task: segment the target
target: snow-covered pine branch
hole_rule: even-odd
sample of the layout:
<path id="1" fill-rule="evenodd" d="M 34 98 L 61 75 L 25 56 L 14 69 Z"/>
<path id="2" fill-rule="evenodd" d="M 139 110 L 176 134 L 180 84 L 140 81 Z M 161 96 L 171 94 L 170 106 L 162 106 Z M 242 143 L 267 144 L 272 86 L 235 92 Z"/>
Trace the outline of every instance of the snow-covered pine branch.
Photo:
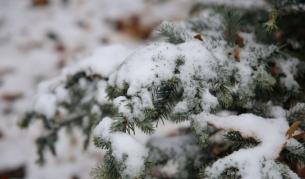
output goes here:
<path id="1" fill-rule="evenodd" d="M 160 26 L 158 34 L 166 35 L 169 42 L 155 41 L 146 46 L 133 49 L 119 45 L 98 48 L 92 55 L 65 69 L 61 75 L 54 79 L 41 84 L 32 109 L 21 122 L 21 126 L 27 126 L 35 119 L 41 119 L 47 133 L 38 139 L 38 149 L 41 163 L 46 148 L 55 153 L 54 145 L 57 139 L 57 131 L 78 125 L 87 137 L 85 143 L 87 147 L 93 133 L 96 146 L 107 150 L 104 163 L 92 173 L 96 178 L 160 178 L 164 177 L 183 178 L 197 177 L 201 170 L 205 178 L 219 178 L 233 175 L 245 178 L 299 178 L 289 168 L 281 158 L 287 154 L 294 155 L 305 154 L 304 145 L 285 135 L 290 126 L 297 120 L 301 120 L 304 127 L 304 119 L 293 119 L 293 114 L 303 114 L 294 112 L 299 110 L 295 107 L 288 113 L 287 103 L 304 102 L 304 98 L 293 98 L 301 92 L 299 82 L 294 78 L 299 72 L 297 67 L 299 60 L 284 53 L 274 45 L 259 44 L 252 32 L 241 32 L 231 24 L 224 26 L 230 17 L 224 18 L 213 10 L 206 10 L 199 16 L 180 23 L 173 24 L 167 23 Z M 138 129 L 149 135 L 157 133 L 156 129 L 166 120 L 178 123 L 184 122 L 188 124 L 185 131 L 170 139 L 153 137 L 145 143 L 141 143 L 134 135 Z M 248 138 L 252 138 L 253 144 L 233 148 L 233 142 L 225 136 L 230 132 L 235 132 L 241 143 Z M 292 133 L 302 134 L 304 128 L 294 129 Z M 290 146 L 304 147 L 297 152 Z M 299 105 L 301 110 L 305 110 L 304 105 Z M 231 113 L 218 114 L 225 110 Z"/>

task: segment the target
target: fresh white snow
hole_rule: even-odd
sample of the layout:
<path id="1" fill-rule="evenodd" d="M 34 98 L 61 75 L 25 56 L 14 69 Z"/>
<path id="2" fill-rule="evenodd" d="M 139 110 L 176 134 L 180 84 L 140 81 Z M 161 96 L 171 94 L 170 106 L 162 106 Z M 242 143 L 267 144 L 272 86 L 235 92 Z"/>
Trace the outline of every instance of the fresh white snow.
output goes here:
<path id="1" fill-rule="evenodd" d="M 219 129 L 230 131 L 238 131 L 244 137 L 252 137 L 261 143 L 259 145 L 252 148 L 241 149 L 223 158 L 219 159 L 206 169 L 207 174 L 212 178 L 216 178 L 227 168 L 231 167 L 235 167 L 239 169 L 239 172 L 244 179 L 262 178 L 261 173 L 261 163 L 265 160 L 273 160 L 277 158 L 283 147 L 287 141 L 286 133 L 289 127 L 286 119 L 282 118 L 267 119 L 251 114 L 246 114 L 226 116 L 221 117 L 219 116 L 203 113 L 195 116 L 195 120 L 204 127 L 209 124 Z"/>
<path id="2" fill-rule="evenodd" d="M 128 134 L 127 134 L 120 132 L 111 132 L 111 126 L 113 121 L 110 117 L 106 117 L 99 123 L 95 129 L 94 133 L 96 137 L 99 137 L 106 141 L 112 142 L 111 143 L 111 148 L 114 156 L 117 161 L 122 162 L 124 161 L 124 155 L 127 155 L 127 160 L 123 163 L 126 164 L 126 168 L 124 169 L 123 174 L 131 178 L 136 177 L 140 173 L 144 166 L 144 160 L 148 154 L 148 152 L 146 148 L 145 149 L 145 145 L 139 142 L 133 137 Z"/>

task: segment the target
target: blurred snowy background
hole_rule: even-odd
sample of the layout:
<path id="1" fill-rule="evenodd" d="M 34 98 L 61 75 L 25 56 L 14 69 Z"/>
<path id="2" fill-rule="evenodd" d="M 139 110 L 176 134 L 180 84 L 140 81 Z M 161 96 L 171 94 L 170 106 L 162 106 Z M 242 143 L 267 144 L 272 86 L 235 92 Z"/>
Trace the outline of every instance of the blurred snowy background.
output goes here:
<path id="1" fill-rule="evenodd" d="M 186 17 L 195 0 L 0 0 L 0 179 L 16 178 L 47 179 L 61 178 L 66 179 L 83 179 L 90 178 L 89 170 L 102 160 L 103 155 L 92 146 L 85 152 L 82 147 L 82 135 L 76 130 L 68 132 L 62 131 L 57 147 L 57 156 L 47 156 L 47 162 L 44 166 L 40 166 L 35 163 L 37 157 L 35 143 L 35 139 L 43 132 L 39 124 L 31 126 L 30 130 L 22 130 L 18 128 L 17 123 L 23 113 L 31 103 L 38 83 L 55 75 L 67 65 L 93 51 L 95 47 L 121 43 L 128 46 L 135 47 L 146 42 L 155 27 L 163 20 L 180 20 Z"/>

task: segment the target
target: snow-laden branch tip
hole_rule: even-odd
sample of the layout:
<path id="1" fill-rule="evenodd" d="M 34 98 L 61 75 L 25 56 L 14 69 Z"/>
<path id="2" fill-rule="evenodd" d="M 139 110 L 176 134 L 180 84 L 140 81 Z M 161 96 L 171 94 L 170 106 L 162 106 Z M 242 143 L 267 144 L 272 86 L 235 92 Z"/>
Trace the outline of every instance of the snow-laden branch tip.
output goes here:
<path id="1" fill-rule="evenodd" d="M 111 126 L 113 121 L 114 120 L 108 117 L 105 117 L 96 127 L 94 131 L 94 135 L 101 138 L 106 141 L 111 142 L 111 146 L 113 154 L 116 160 L 119 162 L 125 163 L 125 167 L 123 173 L 125 175 L 131 178 L 138 176 L 143 169 L 144 167 L 144 161 L 148 154 L 148 152 L 144 145 L 139 142 L 134 138 L 132 136 L 125 133 L 119 132 L 112 132 L 111 130 Z M 126 159 L 123 157 L 127 156 L 127 158 Z"/>
<path id="2" fill-rule="evenodd" d="M 285 118 L 280 118 L 268 119 L 264 118 L 251 114 L 234 115 L 223 117 L 218 116 L 204 113 L 195 116 L 195 122 L 199 124 L 201 127 L 205 127 L 209 124 L 219 129 L 228 130 L 238 131 L 244 137 L 251 137 L 255 139 L 261 143 L 253 148 L 247 148 L 238 150 L 227 156 L 218 160 L 205 170 L 206 175 L 212 178 L 216 178 L 220 176 L 223 171 L 231 167 L 234 167 L 238 169 L 241 176 L 245 179 L 262 178 L 262 162 L 269 162 L 275 160 L 279 155 L 282 149 L 285 145 L 287 141 L 286 132 L 289 126 Z M 277 172 L 275 170 L 271 172 Z"/>

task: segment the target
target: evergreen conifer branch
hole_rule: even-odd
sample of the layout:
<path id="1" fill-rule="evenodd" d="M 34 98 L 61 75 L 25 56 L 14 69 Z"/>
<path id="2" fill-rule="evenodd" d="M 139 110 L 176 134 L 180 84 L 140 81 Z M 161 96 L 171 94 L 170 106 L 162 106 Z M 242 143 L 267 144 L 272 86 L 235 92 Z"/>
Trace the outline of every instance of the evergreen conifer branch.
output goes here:
<path id="1" fill-rule="evenodd" d="M 258 166 L 260 172 L 258 176 L 269 178 L 268 170 L 287 178 L 295 175 L 289 168 L 295 163 L 304 164 L 305 153 L 295 146 L 305 147 L 301 138 L 293 139 L 293 135 L 285 138 L 285 130 L 297 120 L 302 122 L 293 132 L 304 133 L 305 105 L 303 105 L 302 78 L 295 78 L 303 73 L 302 68 L 298 68 L 300 61 L 288 55 L 279 48 L 266 44 L 262 44 L 255 32 L 254 25 L 249 23 L 242 29 L 241 23 L 251 16 L 251 22 L 259 23 L 252 13 L 246 13 L 245 9 L 238 11 L 234 8 L 219 10 L 206 8 L 204 19 L 193 18 L 182 23 L 163 23 L 159 28 L 159 35 L 166 38 L 167 42 L 158 42 L 142 48 L 132 54 L 126 52 L 126 59 L 117 59 L 100 56 L 101 60 L 96 64 L 84 63 L 63 74 L 59 80 L 51 84 L 37 97 L 44 103 L 43 97 L 54 98 L 54 110 L 34 109 L 26 114 L 19 126 L 26 127 L 36 119 L 41 120 L 48 134 L 37 139 L 39 161 L 43 161 L 46 149 L 56 154 L 55 144 L 59 130 L 75 127 L 80 128 L 86 137 L 84 146 L 88 146 L 93 134 L 94 145 L 107 151 L 102 165 L 92 171 L 92 177 L 98 179 L 111 179 L 178 178 L 182 179 L 202 177 L 213 178 L 241 178 L 248 175 L 247 167 L 241 168 L 238 162 L 247 158 L 252 162 L 250 166 Z M 266 151 L 259 160 L 252 160 L 251 156 L 238 160 L 233 156 L 238 153 L 250 151 L 267 145 L 268 140 L 273 151 Z M 188 124 L 184 130 L 175 130 L 164 136 L 151 135 L 158 132 L 157 128 L 166 124 L 165 120 L 178 123 L 175 125 Z M 146 134 L 152 136 L 144 145 L 133 138 L 137 128 Z M 109 60 L 119 60 L 109 71 L 98 67 L 108 64 Z M 264 136 L 260 129 L 254 126 L 263 124 L 269 127 Z M 58 93 L 61 89 L 68 96 L 62 99 Z M 172 167 L 175 172 L 169 173 L 165 171 L 165 167 Z M 200 34 L 201 39 L 193 38 L 191 34 Z M 204 116 L 200 121 L 196 116 Z M 292 145 L 291 140 L 299 145 Z M 229 123 L 224 118 L 233 122 Z M 243 122 L 248 121 L 248 126 Z M 226 159 L 231 157 L 232 161 Z"/>

